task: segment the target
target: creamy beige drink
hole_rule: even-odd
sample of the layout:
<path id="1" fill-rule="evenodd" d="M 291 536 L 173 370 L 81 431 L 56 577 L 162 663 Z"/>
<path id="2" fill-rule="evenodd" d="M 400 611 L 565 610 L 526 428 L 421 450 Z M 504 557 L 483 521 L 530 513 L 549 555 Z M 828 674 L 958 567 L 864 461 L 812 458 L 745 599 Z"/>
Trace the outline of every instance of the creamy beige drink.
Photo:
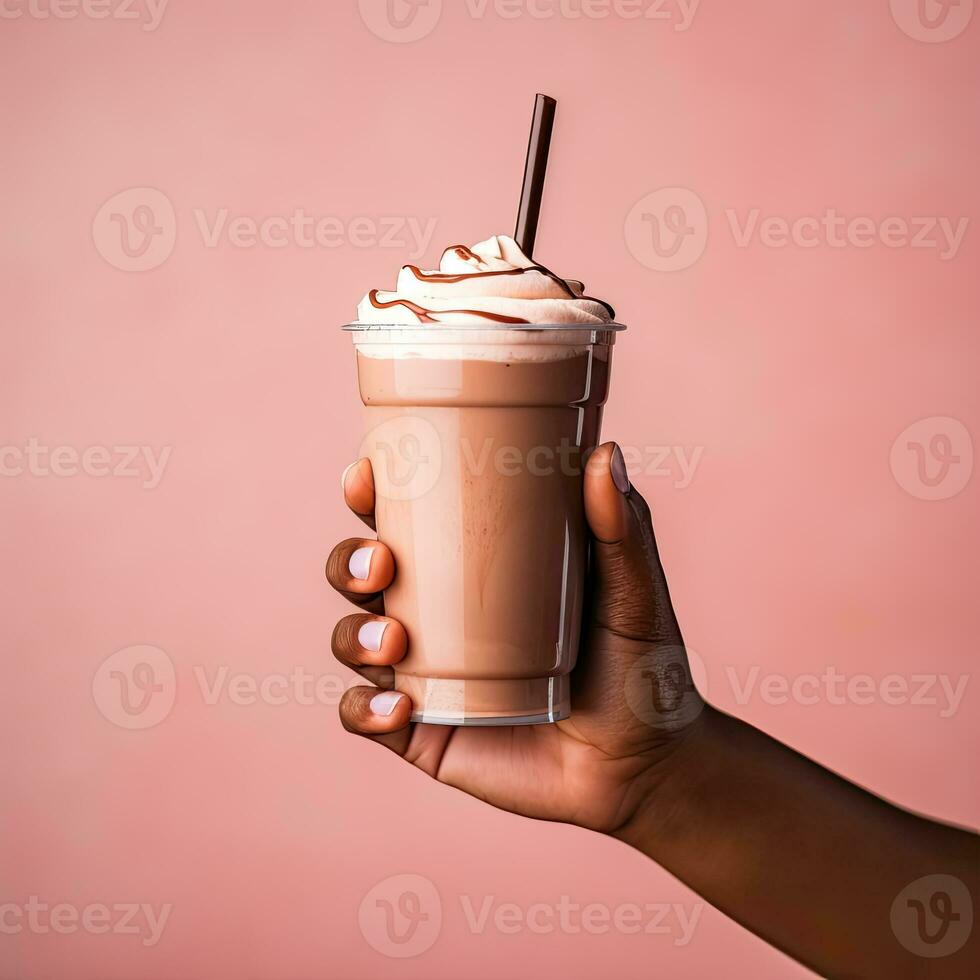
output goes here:
<path id="1" fill-rule="evenodd" d="M 495 238 L 476 246 L 447 248 L 437 273 L 404 267 L 395 293 L 372 291 L 361 304 L 353 330 L 361 396 L 366 408 L 368 435 L 363 448 L 375 471 L 378 535 L 394 553 L 398 572 L 385 597 L 387 614 L 403 622 L 409 637 L 408 656 L 397 666 L 396 686 L 415 701 L 415 720 L 447 724 L 516 724 L 554 721 L 569 715 L 569 674 L 575 664 L 581 623 L 587 544 L 582 504 L 582 457 L 598 443 L 602 406 L 607 396 L 611 349 L 618 326 L 608 305 L 584 296 L 582 284 L 563 280 L 527 259 L 510 238 Z"/>

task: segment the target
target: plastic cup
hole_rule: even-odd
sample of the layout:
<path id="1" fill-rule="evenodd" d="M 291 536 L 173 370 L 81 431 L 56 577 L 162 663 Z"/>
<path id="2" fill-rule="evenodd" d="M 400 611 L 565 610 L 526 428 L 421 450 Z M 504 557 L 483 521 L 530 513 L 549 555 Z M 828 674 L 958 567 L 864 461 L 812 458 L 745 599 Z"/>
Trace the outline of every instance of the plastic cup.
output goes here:
<path id="1" fill-rule="evenodd" d="M 580 637 L 588 547 L 582 496 L 583 462 L 599 440 L 602 409 L 608 394 L 612 348 L 621 325 L 389 326 L 350 324 L 367 427 L 360 455 L 370 458 L 375 478 L 377 535 L 394 553 L 397 576 L 385 595 L 385 612 L 405 625 L 409 640 L 407 656 L 395 668 L 395 687 L 413 698 L 415 721 L 451 725 L 511 725 L 555 722 L 571 713 L 569 675 L 575 665 Z"/>

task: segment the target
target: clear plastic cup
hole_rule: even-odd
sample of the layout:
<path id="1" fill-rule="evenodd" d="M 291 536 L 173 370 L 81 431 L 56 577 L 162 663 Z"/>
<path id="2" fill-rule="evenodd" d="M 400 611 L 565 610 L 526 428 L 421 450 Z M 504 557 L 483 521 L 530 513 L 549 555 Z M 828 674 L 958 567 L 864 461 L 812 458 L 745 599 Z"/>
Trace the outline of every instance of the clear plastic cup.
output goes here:
<path id="1" fill-rule="evenodd" d="M 413 326 L 351 324 L 344 328 L 352 333 L 368 430 L 360 453 L 371 460 L 375 479 L 377 535 L 394 553 L 397 577 L 385 594 L 386 614 L 402 622 L 408 633 L 408 655 L 396 667 L 396 688 L 414 699 L 414 720 L 446 725 L 510 725 L 554 722 L 570 715 L 569 675 L 576 662 L 582 616 L 588 541 L 583 511 L 582 476 L 584 458 L 598 444 L 603 404 L 607 399 L 613 343 L 623 325 Z"/>

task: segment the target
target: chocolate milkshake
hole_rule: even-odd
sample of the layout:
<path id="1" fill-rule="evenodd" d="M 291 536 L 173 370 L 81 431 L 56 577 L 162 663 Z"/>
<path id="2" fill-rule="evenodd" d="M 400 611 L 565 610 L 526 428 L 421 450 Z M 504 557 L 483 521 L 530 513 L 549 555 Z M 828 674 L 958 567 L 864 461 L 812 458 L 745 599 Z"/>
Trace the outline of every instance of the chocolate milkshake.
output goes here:
<path id="1" fill-rule="evenodd" d="M 584 295 L 583 284 L 561 278 L 527 258 L 512 239 L 498 236 L 470 248 L 455 245 L 444 252 L 438 272 L 404 266 L 394 292 L 371 291 L 362 302 L 352 330 L 368 431 L 361 454 L 370 457 L 376 479 L 378 536 L 396 556 L 397 576 L 385 595 L 386 613 L 404 624 L 409 638 L 408 655 L 396 668 L 396 687 L 413 697 L 415 720 L 442 724 L 513 725 L 556 721 L 569 715 L 569 674 L 575 664 L 582 613 L 587 546 L 582 497 L 582 459 L 598 442 L 602 408 L 608 392 L 611 349 L 619 326 L 607 304 Z"/>

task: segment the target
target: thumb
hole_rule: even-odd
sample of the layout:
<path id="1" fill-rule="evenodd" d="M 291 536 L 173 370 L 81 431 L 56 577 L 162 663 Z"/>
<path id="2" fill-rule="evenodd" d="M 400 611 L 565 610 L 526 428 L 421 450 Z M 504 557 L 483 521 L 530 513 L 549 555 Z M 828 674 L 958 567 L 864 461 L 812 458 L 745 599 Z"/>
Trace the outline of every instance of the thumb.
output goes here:
<path id="1" fill-rule="evenodd" d="M 666 579 L 655 540 L 650 509 L 640 494 L 631 486 L 622 452 L 616 443 L 607 443 L 595 449 L 586 466 L 584 480 L 585 514 L 593 536 L 594 622 L 621 637 L 655 645 L 684 646 L 670 598 Z"/>

